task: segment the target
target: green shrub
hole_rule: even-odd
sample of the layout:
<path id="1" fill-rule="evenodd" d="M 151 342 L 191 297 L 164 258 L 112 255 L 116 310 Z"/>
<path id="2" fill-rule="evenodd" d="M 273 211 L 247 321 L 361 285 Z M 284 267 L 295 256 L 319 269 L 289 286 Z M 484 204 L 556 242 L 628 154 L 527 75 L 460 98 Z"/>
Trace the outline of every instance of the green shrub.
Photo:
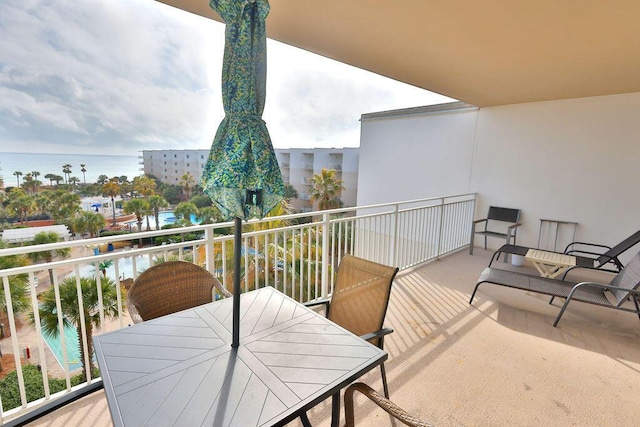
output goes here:
<path id="1" fill-rule="evenodd" d="M 6 411 L 21 406 L 20 396 L 17 371 L 11 371 L 4 379 L 0 380 L 0 397 L 2 401 L 3 409 Z M 22 369 L 24 379 L 27 401 L 31 402 L 44 397 L 44 387 L 41 372 L 36 365 L 25 365 Z M 59 392 L 66 388 L 66 383 L 65 379 L 59 378 L 49 378 L 49 385 L 50 395 Z M 71 385 L 74 386 L 83 383 L 82 373 L 71 377 Z M 100 376 L 95 371 L 96 376 Z"/>

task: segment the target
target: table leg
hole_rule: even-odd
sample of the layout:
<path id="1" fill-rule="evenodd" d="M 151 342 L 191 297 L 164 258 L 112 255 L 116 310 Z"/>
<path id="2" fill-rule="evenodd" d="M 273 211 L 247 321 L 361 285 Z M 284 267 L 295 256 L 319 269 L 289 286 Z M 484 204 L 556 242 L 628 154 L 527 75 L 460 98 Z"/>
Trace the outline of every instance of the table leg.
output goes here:
<path id="1" fill-rule="evenodd" d="M 332 414 L 331 427 L 339 427 L 340 417 L 340 392 L 338 392 L 332 396 Z"/>

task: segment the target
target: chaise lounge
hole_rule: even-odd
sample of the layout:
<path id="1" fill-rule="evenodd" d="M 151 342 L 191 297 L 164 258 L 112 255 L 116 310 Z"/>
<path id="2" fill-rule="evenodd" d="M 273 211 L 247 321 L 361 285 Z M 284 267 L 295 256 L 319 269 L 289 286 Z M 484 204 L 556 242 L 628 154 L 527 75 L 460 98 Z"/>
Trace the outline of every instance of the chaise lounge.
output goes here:
<path id="1" fill-rule="evenodd" d="M 611 247 L 599 244 L 580 242 L 573 242 L 568 245 L 563 253 L 567 255 L 573 255 L 576 259 L 576 267 L 583 268 L 598 269 L 616 273 L 622 270 L 624 266 L 618 257 L 625 252 L 640 242 L 640 230 L 639 230 L 615 246 Z M 491 267 L 492 263 L 499 258 L 500 254 L 512 254 L 519 255 L 524 257 L 531 248 L 517 245 L 505 244 L 494 253 L 488 266 Z M 609 249 L 603 253 L 594 252 L 595 249 L 589 250 L 579 248 L 583 247 Z"/>
<path id="2" fill-rule="evenodd" d="M 562 280 L 545 278 L 522 273 L 486 267 L 481 274 L 468 303 L 472 304 L 475 295 L 480 284 L 487 283 L 519 289 L 566 299 L 553 324 L 554 328 L 558 323 L 564 312 L 571 301 L 576 301 L 637 313 L 640 317 L 640 307 L 638 303 L 640 296 L 640 251 L 607 285 L 593 282 L 582 282 L 578 283 Z M 635 305 L 635 310 L 627 307 L 622 306 L 630 297 Z M 610 294 L 616 302 L 611 302 L 607 294 Z"/>

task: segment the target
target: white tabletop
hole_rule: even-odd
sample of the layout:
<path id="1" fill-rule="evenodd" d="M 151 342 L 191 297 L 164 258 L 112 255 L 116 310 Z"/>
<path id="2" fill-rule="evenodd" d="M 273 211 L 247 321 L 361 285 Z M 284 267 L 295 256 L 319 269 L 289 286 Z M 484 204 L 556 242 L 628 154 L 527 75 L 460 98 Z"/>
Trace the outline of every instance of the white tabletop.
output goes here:
<path id="1" fill-rule="evenodd" d="M 241 295 L 241 331 L 240 348 L 231 350 L 232 306 L 231 298 L 142 323 L 94 338 L 96 353 L 113 421 L 116 426 L 167 425 L 206 426 L 262 426 L 283 424 L 341 389 L 386 359 L 386 353 L 270 287 Z"/>

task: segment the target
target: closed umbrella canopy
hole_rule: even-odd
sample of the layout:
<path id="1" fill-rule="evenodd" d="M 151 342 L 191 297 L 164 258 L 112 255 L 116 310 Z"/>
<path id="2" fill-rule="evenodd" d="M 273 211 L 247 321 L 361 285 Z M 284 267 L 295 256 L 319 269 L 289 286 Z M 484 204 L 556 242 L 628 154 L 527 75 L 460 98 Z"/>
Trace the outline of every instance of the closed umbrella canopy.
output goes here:
<path id="1" fill-rule="evenodd" d="M 262 218 L 284 198 L 284 185 L 266 125 L 262 118 L 266 94 L 266 40 L 265 19 L 269 12 L 268 0 L 210 0 L 210 6 L 222 17 L 226 24 L 222 80 L 222 95 L 225 115 L 214 138 L 202 179 L 203 189 L 217 206 L 225 219 L 235 218 L 233 305 L 233 336 L 232 347 L 237 348 L 239 344 L 241 225 L 241 220 L 256 216 Z"/>
<path id="2" fill-rule="evenodd" d="M 210 5 L 226 22 L 224 56 L 222 78 L 222 96 L 225 115 L 214 138 L 202 181 L 204 190 L 218 207 L 224 219 L 240 218 L 247 219 L 253 216 L 262 218 L 284 198 L 284 185 L 266 125 L 261 117 L 266 97 L 266 40 L 265 19 L 269 12 L 269 5 L 267 0 L 211 0 Z"/>

